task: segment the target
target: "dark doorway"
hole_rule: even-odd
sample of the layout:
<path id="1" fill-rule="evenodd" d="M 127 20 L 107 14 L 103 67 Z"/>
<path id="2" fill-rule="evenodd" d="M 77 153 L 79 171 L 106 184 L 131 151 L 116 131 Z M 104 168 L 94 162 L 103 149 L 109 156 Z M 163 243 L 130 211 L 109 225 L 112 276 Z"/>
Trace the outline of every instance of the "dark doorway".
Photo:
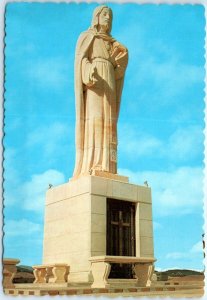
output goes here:
<path id="1" fill-rule="evenodd" d="M 122 256 L 136 256 L 135 249 L 135 204 L 131 202 L 112 199 L 107 199 L 107 255 Z M 133 272 L 131 264 L 112 264 L 110 273 L 109 278 L 133 278 Z"/>

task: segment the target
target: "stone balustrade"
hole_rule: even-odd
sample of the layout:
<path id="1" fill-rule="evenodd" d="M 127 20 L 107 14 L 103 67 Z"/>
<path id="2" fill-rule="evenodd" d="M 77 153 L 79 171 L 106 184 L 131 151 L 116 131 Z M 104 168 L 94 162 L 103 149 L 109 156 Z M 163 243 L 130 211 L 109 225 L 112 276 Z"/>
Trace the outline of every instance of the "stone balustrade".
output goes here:
<path id="1" fill-rule="evenodd" d="M 57 263 L 58 264 L 40 265 L 33 266 L 34 271 L 33 271 L 35 278 L 34 284 L 35 283 L 64 283 L 68 281 L 68 277 L 70 268 L 69 266 L 70 265 Z"/>
<path id="2" fill-rule="evenodd" d="M 139 257 L 117 256 L 94 256 L 89 259 L 91 262 L 91 269 L 94 280 L 94 281 L 91 287 L 94 288 L 108 288 L 110 287 L 110 283 L 108 281 L 108 277 L 110 273 L 111 267 L 110 263 L 128 264 L 132 264 L 134 265 L 134 269 L 137 279 L 136 286 L 143 287 L 147 287 L 151 285 L 151 278 L 153 274 L 154 268 L 153 262 L 157 261 L 153 258 L 147 257 Z"/>
<path id="3" fill-rule="evenodd" d="M 13 280 L 14 277 L 17 271 L 16 265 L 21 261 L 18 259 L 12 259 L 6 258 L 4 259 L 3 260 L 3 287 L 6 288 L 10 288 L 14 287 Z"/>

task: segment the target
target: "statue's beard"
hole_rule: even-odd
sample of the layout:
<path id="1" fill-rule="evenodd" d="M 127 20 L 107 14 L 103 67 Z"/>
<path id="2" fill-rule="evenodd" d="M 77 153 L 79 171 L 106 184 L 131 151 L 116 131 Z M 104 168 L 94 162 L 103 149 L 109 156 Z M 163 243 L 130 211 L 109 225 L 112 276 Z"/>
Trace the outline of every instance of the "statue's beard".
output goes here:
<path id="1" fill-rule="evenodd" d="M 105 24 L 100 26 L 100 31 L 107 33 L 109 30 L 109 24 Z"/>

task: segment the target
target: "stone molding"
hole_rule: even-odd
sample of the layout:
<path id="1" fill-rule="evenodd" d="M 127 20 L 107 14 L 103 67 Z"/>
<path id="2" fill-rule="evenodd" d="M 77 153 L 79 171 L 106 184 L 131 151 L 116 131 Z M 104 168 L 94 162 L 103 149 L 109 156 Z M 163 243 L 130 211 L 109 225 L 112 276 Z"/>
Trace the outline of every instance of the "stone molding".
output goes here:
<path id="1" fill-rule="evenodd" d="M 94 256 L 89 259 L 89 261 L 94 262 L 100 262 L 117 263 L 133 263 L 131 264 L 138 263 L 152 263 L 156 261 L 157 260 L 153 257 L 143 257 L 125 256 L 114 256 L 106 255 L 104 256 Z"/>

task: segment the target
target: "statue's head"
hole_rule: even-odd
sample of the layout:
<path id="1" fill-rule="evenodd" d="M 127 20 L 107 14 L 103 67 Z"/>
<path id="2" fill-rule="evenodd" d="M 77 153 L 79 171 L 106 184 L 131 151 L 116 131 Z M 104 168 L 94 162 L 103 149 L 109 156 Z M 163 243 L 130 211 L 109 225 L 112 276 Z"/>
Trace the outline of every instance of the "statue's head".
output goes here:
<path id="1" fill-rule="evenodd" d="M 112 20 L 113 14 L 112 16 L 112 11 L 109 7 L 105 5 L 101 5 L 101 6 L 96 7 L 93 13 L 92 26 L 92 28 L 96 29 L 96 31 L 98 31 L 100 27 L 105 28 L 106 33 L 110 34 L 112 26 Z"/>

